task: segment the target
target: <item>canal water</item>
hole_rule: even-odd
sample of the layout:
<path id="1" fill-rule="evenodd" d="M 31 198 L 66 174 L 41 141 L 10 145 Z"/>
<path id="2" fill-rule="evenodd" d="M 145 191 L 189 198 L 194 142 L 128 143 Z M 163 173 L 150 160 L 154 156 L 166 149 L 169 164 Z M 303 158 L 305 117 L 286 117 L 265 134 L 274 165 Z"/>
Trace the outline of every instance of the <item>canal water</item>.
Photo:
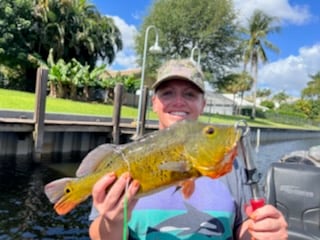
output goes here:
<path id="1" fill-rule="evenodd" d="M 42 165 L 36 165 L 30 164 L 31 160 L 4 159 L 0 159 L 0 240 L 15 239 L 88 239 L 88 216 L 91 205 L 90 199 L 84 203 L 79 205 L 74 211 L 64 216 L 58 216 L 54 211 L 51 204 L 47 199 L 43 192 L 44 185 L 52 180 L 66 176 L 72 176 L 78 164 L 74 164 L 74 159 L 69 163 L 64 159 L 63 163 L 58 163 Z M 292 151 L 309 149 L 309 147 L 320 144 L 319 139 L 306 139 L 300 140 L 263 144 L 259 147 L 257 155 L 257 165 L 263 177 L 270 163 L 277 161 L 284 155 Z"/>

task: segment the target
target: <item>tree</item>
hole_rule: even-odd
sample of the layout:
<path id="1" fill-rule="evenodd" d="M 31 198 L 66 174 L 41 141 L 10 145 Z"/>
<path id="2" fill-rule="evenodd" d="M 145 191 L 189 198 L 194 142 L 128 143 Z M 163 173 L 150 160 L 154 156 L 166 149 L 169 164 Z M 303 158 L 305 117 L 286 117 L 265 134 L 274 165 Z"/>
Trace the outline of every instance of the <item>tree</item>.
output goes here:
<path id="1" fill-rule="evenodd" d="M 312 75 L 310 76 L 312 80 L 311 80 L 307 83 L 307 87 L 302 90 L 302 97 L 304 97 L 310 99 L 316 100 L 320 100 L 320 71 L 314 75 Z"/>
<path id="2" fill-rule="evenodd" d="M 253 14 L 249 20 L 247 29 L 243 29 L 243 31 L 249 38 L 243 41 L 244 55 L 243 62 L 244 60 L 244 70 L 246 70 L 246 66 L 250 63 L 254 81 L 253 84 L 253 103 L 252 118 L 255 118 L 256 112 L 256 96 L 258 76 L 258 71 L 259 61 L 265 64 L 268 60 L 265 50 L 265 48 L 275 52 L 279 52 L 279 49 L 269 41 L 266 39 L 269 34 L 280 31 L 280 27 L 277 25 L 278 19 L 267 15 L 260 10 L 256 10 Z"/>
<path id="3" fill-rule="evenodd" d="M 269 100 L 265 100 L 261 102 L 260 105 L 266 107 L 270 109 L 274 109 L 275 107 L 275 105 L 273 101 Z"/>
<path id="4" fill-rule="evenodd" d="M 36 23 L 41 25 L 39 34 L 44 41 L 39 41 L 37 48 L 44 51 L 49 47 L 54 49 L 56 59 L 62 58 L 68 62 L 73 58 L 77 59 L 82 65 L 89 64 L 92 69 L 99 58 L 107 60 L 107 63 L 111 63 L 114 59 L 116 51 L 122 49 L 122 44 L 120 32 L 114 23 L 112 19 L 100 15 L 94 5 L 87 3 L 87 0 L 68 0 L 62 1 L 52 0 L 48 0 L 48 6 L 35 14 L 38 20 Z M 39 1 L 36 9 L 42 9 L 42 1 Z"/>
<path id="5" fill-rule="evenodd" d="M 294 108 L 298 110 L 298 112 L 301 112 L 305 114 L 308 118 L 308 119 L 312 119 L 312 105 L 310 101 L 304 99 L 301 99 L 297 100 L 294 104 Z"/>
<path id="6" fill-rule="evenodd" d="M 101 15 L 92 4 L 90 4 L 85 0 L 66 0 L 62 1 L 56 0 L 9 0 L 0 2 L 0 14 L 7 17 L 0 20 L 0 64 L 20 70 L 22 76 L 26 76 L 25 83 L 21 88 L 25 88 L 30 91 L 34 90 L 35 72 L 37 65 L 29 60 L 36 58 L 43 60 L 47 58 L 50 49 L 53 49 L 53 57 L 55 61 L 62 59 L 67 63 L 75 59 L 83 65 L 89 65 L 92 70 L 95 66 L 97 60 L 101 60 L 105 61 L 109 64 L 113 62 L 116 52 L 122 49 L 122 43 L 120 31 L 115 25 L 112 19 Z"/>
<path id="7" fill-rule="evenodd" d="M 228 0 L 204 0 L 200 1 L 188 0 L 161 0 L 154 1 L 148 14 L 143 21 L 140 33 L 137 37 L 136 42 L 136 51 L 140 57 L 143 51 L 145 32 L 148 26 L 153 25 L 157 27 L 160 31 L 160 43 L 163 50 L 163 55 L 159 57 L 148 54 L 147 68 L 153 72 L 161 60 L 177 57 L 185 58 L 190 57 L 192 48 L 196 46 L 201 50 L 201 65 L 203 70 L 212 74 L 208 80 L 212 83 L 217 79 L 219 81 L 227 74 L 229 69 L 235 66 L 239 63 L 240 57 L 239 39 L 237 25 L 235 22 L 236 17 L 233 8 L 232 1 Z M 155 38 L 155 32 L 150 30 L 148 46 L 151 46 Z M 140 64 L 143 59 L 139 59 Z"/>
<path id="8" fill-rule="evenodd" d="M 252 86 L 253 80 L 251 76 L 246 72 L 241 72 L 243 73 L 236 73 L 230 74 L 224 78 L 223 82 L 220 86 L 220 90 L 227 92 L 233 93 L 234 103 L 235 104 L 235 97 L 237 93 L 240 93 L 241 101 L 239 106 L 238 111 L 235 111 L 236 114 L 239 114 L 241 112 L 241 108 L 244 95 L 244 92 L 250 90 Z M 235 105 L 234 107 L 235 110 Z"/>
<path id="9" fill-rule="evenodd" d="M 314 75 L 310 75 L 311 79 L 307 84 L 307 87 L 302 90 L 302 98 L 303 98 L 309 102 L 311 106 L 310 109 L 311 109 L 309 115 L 308 115 L 310 119 L 314 119 L 318 117 L 319 119 L 320 111 L 320 71 Z"/>
<path id="10" fill-rule="evenodd" d="M 266 98 L 270 96 L 271 94 L 271 90 L 269 89 L 257 89 L 256 96 L 262 98 Z"/>
<path id="11" fill-rule="evenodd" d="M 284 92 L 286 91 L 281 91 L 273 95 L 272 99 L 278 102 L 279 104 L 280 105 L 285 102 L 286 102 L 286 101 L 289 97 L 289 95 Z"/>
<path id="12" fill-rule="evenodd" d="M 6 72 L 4 74 L 6 78 L 7 87 L 20 87 L 24 85 L 22 80 L 24 76 L 23 69 L 31 65 L 27 60 L 29 52 L 28 45 L 29 41 L 29 37 L 25 35 L 26 31 L 31 28 L 33 20 L 34 20 L 31 14 L 33 6 L 31 1 L 8 0 L 4 1 L 0 1 L 0 16 L 2 16 L 0 22 L 0 64 L 1 68 Z M 14 82 L 10 82 L 9 79 L 14 79 Z"/>

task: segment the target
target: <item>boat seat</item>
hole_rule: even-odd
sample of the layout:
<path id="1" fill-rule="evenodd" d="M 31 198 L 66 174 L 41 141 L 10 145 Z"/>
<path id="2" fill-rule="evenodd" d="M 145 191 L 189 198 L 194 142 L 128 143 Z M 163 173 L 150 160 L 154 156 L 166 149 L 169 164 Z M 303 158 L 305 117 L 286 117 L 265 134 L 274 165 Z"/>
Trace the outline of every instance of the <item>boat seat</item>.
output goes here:
<path id="1" fill-rule="evenodd" d="M 276 162 L 271 164 L 266 176 L 265 188 L 266 202 L 273 205 L 283 213 L 288 223 L 289 240 L 320 240 L 320 168 L 308 165 L 296 163 L 282 163 Z"/>

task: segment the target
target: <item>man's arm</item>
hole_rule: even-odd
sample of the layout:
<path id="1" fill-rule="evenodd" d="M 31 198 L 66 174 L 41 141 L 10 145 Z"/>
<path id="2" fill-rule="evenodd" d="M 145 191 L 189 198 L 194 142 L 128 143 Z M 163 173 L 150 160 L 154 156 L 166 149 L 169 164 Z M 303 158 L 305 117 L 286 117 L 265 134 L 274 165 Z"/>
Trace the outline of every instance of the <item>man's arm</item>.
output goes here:
<path id="1" fill-rule="evenodd" d="M 127 198 L 128 204 L 128 208 L 127 211 L 129 220 L 132 210 L 138 200 L 134 197 L 139 188 L 139 183 L 135 180 L 131 181 L 126 190 L 127 183 L 132 179 L 128 173 L 123 174 L 117 181 L 115 174 L 111 173 L 103 177 L 94 185 L 92 193 L 93 201 L 93 205 L 98 211 L 99 215 L 91 224 L 89 230 L 89 234 L 91 239 L 102 239 L 123 240 L 123 229 L 124 209 L 125 193 Z M 112 185 L 112 187 L 106 193 L 106 189 Z"/>

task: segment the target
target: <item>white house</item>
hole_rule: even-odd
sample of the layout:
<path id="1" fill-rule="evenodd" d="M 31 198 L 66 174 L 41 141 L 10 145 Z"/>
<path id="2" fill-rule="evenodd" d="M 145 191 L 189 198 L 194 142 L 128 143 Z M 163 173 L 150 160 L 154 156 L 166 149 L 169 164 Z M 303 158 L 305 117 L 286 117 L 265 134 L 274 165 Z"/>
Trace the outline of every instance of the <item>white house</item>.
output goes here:
<path id="1" fill-rule="evenodd" d="M 232 94 L 226 94 L 218 93 L 210 91 L 207 91 L 206 96 L 206 100 L 207 102 L 204 111 L 204 113 L 220 114 L 229 115 L 233 115 L 234 111 L 241 106 L 241 108 L 251 108 L 253 107 L 253 103 L 241 98 L 239 96 L 235 96 Z M 256 107 L 263 110 L 263 111 L 267 110 L 267 108 L 259 105 L 257 103 Z"/>
<path id="2" fill-rule="evenodd" d="M 219 114 L 228 115 L 232 115 L 233 111 L 233 105 L 234 107 L 233 101 L 227 98 L 222 94 L 209 91 L 207 91 L 206 94 L 206 105 L 204 109 L 204 113 Z"/>

